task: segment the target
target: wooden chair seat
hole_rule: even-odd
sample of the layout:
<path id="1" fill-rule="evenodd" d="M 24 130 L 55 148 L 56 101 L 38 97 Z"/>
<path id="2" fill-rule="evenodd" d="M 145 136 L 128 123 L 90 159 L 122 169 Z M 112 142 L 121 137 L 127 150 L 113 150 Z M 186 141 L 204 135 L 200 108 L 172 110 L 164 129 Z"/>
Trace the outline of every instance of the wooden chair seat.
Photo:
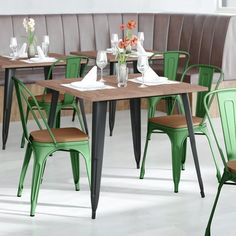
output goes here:
<path id="1" fill-rule="evenodd" d="M 168 116 L 154 117 L 149 119 L 149 122 L 155 123 L 164 126 L 172 128 L 187 128 L 187 125 L 185 116 L 181 115 L 172 115 Z M 198 125 L 202 122 L 202 118 L 197 117 L 193 116 L 192 118 L 193 122 L 193 126 Z"/>
<path id="2" fill-rule="evenodd" d="M 70 127 L 66 128 L 52 128 L 51 130 L 57 142 L 68 142 L 87 141 L 88 139 L 88 135 L 84 133 L 80 130 L 76 128 L 73 128 Z M 48 130 L 45 129 L 43 130 L 32 131 L 30 134 L 32 140 L 37 142 L 46 143 L 52 143 L 53 141 L 50 135 L 49 134 Z"/>
<path id="3" fill-rule="evenodd" d="M 51 103 L 52 94 L 50 93 L 46 94 L 36 95 L 35 97 L 38 102 L 42 102 L 43 101 L 45 103 Z M 64 95 L 60 94 L 58 99 L 58 103 L 62 103 L 64 100 Z M 29 97 L 29 101 L 32 101 L 32 97 Z"/>
<path id="4" fill-rule="evenodd" d="M 227 162 L 227 166 L 231 172 L 236 173 L 236 160 L 232 160 Z"/>

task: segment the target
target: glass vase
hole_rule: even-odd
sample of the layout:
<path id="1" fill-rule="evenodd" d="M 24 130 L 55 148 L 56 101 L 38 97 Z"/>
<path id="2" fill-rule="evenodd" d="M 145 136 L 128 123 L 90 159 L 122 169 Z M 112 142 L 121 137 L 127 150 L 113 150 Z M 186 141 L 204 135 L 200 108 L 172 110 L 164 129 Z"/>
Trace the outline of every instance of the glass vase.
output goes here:
<path id="1" fill-rule="evenodd" d="M 36 53 L 36 49 L 34 44 L 29 44 L 28 47 L 28 52 L 27 50 L 28 56 L 28 58 L 32 58 L 35 57 Z"/>
<path id="2" fill-rule="evenodd" d="M 117 63 L 117 79 L 118 87 L 126 87 L 127 85 L 128 75 L 128 71 L 127 64 L 125 63 L 119 64 L 121 63 Z"/>

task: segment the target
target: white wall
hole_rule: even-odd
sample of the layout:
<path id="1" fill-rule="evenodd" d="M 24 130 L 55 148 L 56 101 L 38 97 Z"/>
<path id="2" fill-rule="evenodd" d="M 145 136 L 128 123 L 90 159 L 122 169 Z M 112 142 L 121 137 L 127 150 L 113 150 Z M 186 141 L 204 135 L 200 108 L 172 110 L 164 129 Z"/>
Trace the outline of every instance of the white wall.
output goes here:
<path id="1" fill-rule="evenodd" d="M 67 13 L 98 13 L 116 12 L 120 13 L 125 12 L 178 12 L 201 13 L 214 13 L 216 10 L 217 0 L 2 0 L 1 4 L 0 13 L 1 15 L 6 14 L 6 15 L 25 14 L 34 14 Z"/>

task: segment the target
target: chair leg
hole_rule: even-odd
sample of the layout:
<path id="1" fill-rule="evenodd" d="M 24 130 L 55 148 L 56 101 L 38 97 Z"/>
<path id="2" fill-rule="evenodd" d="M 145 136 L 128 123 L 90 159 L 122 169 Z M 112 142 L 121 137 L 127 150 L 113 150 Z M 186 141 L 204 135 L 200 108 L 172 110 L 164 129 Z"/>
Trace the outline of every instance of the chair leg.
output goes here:
<path id="1" fill-rule="evenodd" d="M 220 170 L 218 166 L 218 165 L 214 152 L 212 145 L 212 142 L 209 134 L 207 129 L 205 129 L 204 132 L 205 136 L 206 135 L 210 148 L 213 158 L 216 169 L 216 176 L 218 180 L 219 184 L 221 180 L 221 175 Z"/>
<path id="2" fill-rule="evenodd" d="M 26 151 L 22 167 L 20 177 L 18 188 L 17 195 L 19 197 L 21 197 L 23 189 L 25 176 L 27 171 L 28 166 L 31 156 L 32 152 L 32 148 L 30 143 L 28 143 L 26 150 Z"/>
<path id="3" fill-rule="evenodd" d="M 152 97 L 148 99 L 148 118 L 151 118 L 155 116 L 156 108 L 156 107 L 158 103 L 161 99 L 161 97 Z"/>
<path id="4" fill-rule="evenodd" d="M 25 142 L 25 137 L 23 132 L 21 142 L 21 148 L 24 148 Z M 29 108 L 27 107 L 25 119 L 25 120 L 27 124 L 29 112 Z"/>
<path id="5" fill-rule="evenodd" d="M 219 185 L 218 188 L 217 195 L 216 195 L 212 210 L 210 216 L 209 220 L 208 221 L 207 227 L 205 232 L 205 236 L 210 236 L 211 234 L 211 225 L 214 214 L 216 207 L 219 197 L 223 184 L 228 180 L 227 175 L 224 173 L 221 180 Z"/>
<path id="6" fill-rule="evenodd" d="M 91 159 L 90 150 L 89 143 L 86 150 L 87 151 L 85 155 L 84 153 L 84 157 L 86 165 L 86 169 L 89 183 L 90 189 L 91 187 Z"/>
<path id="7" fill-rule="evenodd" d="M 83 131 L 88 134 L 88 130 L 85 129 L 85 126 L 83 120 L 81 116 L 81 114 L 80 110 L 76 104 L 73 106 L 73 107 L 77 114 L 78 119 L 80 124 L 80 126 L 82 130 Z"/>
<path id="8" fill-rule="evenodd" d="M 176 99 L 178 106 L 179 113 L 184 114 L 185 114 L 183 104 L 182 98 L 178 95 L 177 94 Z"/>
<path id="9" fill-rule="evenodd" d="M 78 149 L 79 148 L 76 148 L 74 149 L 78 151 L 74 153 L 76 153 L 81 154 L 83 157 L 85 161 L 87 174 L 89 185 L 90 189 L 91 187 L 91 160 L 90 147 L 88 142 L 86 143 Z M 79 175 L 80 173 L 79 166 L 79 162 L 77 163 L 72 163 L 72 170 L 73 168 L 73 164 L 76 168 L 77 166 L 77 169 L 73 170 L 73 174 L 75 171 L 75 175 Z M 77 186 L 79 191 L 79 176 L 77 177 L 78 181 L 76 182 L 78 182 Z"/>
<path id="10" fill-rule="evenodd" d="M 171 97 L 167 97 L 165 98 L 166 102 L 166 111 L 167 115 L 171 115 L 173 112 L 175 104 L 175 99 L 174 99 Z"/>
<path id="11" fill-rule="evenodd" d="M 72 120 L 74 123 L 76 113 L 76 109 L 74 107 L 73 109 Z M 76 97 L 75 102 L 77 106 L 78 104 L 78 97 Z"/>
<path id="12" fill-rule="evenodd" d="M 174 192 L 177 193 L 178 191 L 178 187 L 180 179 L 181 171 L 181 161 L 183 149 L 184 137 L 180 137 L 182 136 L 178 134 L 171 134 L 173 135 L 169 136 L 171 140 L 172 158 L 172 170 L 174 185 Z"/>
<path id="13" fill-rule="evenodd" d="M 145 174 L 145 167 L 146 157 L 148 145 L 149 140 L 150 142 L 151 134 L 152 134 L 150 130 L 149 129 L 146 137 L 145 147 L 144 150 L 142 163 L 140 173 L 140 179 L 143 179 Z"/>
<path id="14" fill-rule="evenodd" d="M 43 181 L 43 178 L 46 166 L 46 160 L 43 164 L 43 169 L 41 179 L 41 185 Z M 52 156 L 52 154 L 49 155 Z"/>
<path id="15" fill-rule="evenodd" d="M 33 171 L 33 175 L 31 189 L 31 207 L 30 216 L 34 216 L 35 215 L 35 211 L 37 204 L 38 197 L 40 185 L 44 167 L 44 163 L 46 160 L 46 155 L 41 149 L 41 153 L 40 151 L 35 152 L 35 157 Z"/>
<path id="16" fill-rule="evenodd" d="M 80 190 L 79 179 L 80 181 L 80 167 L 79 152 L 75 151 L 70 151 L 71 162 L 73 175 L 75 187 L 75 190 L 78 191 Z"/>

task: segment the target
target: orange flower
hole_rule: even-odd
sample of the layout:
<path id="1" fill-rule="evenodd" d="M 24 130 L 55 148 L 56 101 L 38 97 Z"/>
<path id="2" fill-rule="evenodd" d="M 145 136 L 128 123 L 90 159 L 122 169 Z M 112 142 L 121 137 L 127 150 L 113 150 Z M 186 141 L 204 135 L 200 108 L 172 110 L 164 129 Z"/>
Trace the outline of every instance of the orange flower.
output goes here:
<path id="1" fill-rule="evenodd" d="M 126 26 L 125 24 L 121 24 L 120 27 L 121 30 L 123 30 L 127 27 Z"/>
<path id="2" fill-rule="evenodd" d="M 136 46 L 137 45 L 138 37 L 134 35 L 132 35 L 131 42 L 131 46 Z"/>
<path id="3" fill-rule="evenodd" d="M 125 42 L 122 40 L 120 41 L 119 42 L 118 47 L 123 49 L 123 48 L 127 47 L 125 45 Z"/>
<path id="4" fill-rule="evenodd" d="M 126 47 L 131 43 L 130 39 L 126 36 L 124 40 L 125 47 Z"/>
<path id="5" fill-rule="evenodd" d="M 127 24 L 127 28 L 131 30 L 135 28 L 136 28 L 136 22 L 133 20 L 129 20 Z"/>

